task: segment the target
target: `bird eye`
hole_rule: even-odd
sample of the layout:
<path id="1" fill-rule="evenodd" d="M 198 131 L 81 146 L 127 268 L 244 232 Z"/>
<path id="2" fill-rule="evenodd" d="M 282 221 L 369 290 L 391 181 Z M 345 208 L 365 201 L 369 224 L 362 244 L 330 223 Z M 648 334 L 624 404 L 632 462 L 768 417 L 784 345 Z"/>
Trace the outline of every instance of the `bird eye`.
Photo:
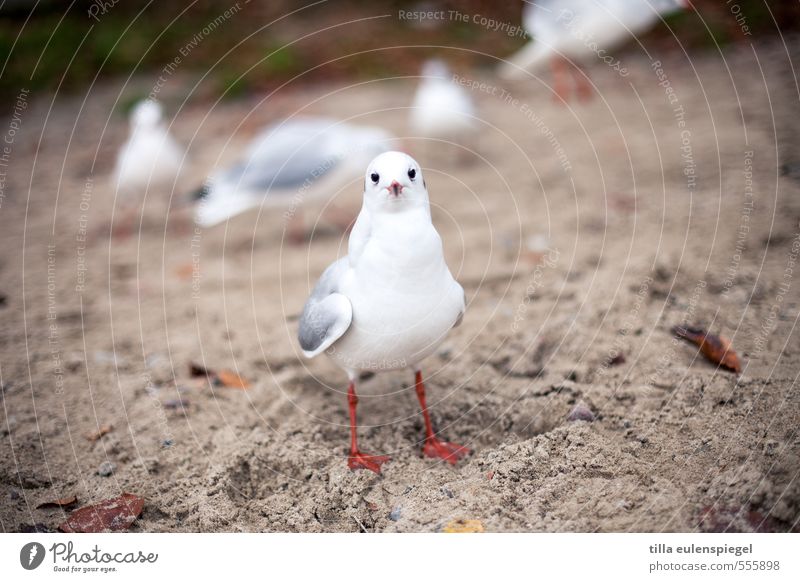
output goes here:
<path id="1" fill-rule="evenodd" d="M 377 184 L 380 178 L 378 173 L 374 172 L 370 176 L 373 183 Z"/>
<path id="2" fill-rule="evenodd" d="M 408 176 L 412 181 L 416 176 L 416 170 L 413 168 L 412 168 L 408 170 Z"/>

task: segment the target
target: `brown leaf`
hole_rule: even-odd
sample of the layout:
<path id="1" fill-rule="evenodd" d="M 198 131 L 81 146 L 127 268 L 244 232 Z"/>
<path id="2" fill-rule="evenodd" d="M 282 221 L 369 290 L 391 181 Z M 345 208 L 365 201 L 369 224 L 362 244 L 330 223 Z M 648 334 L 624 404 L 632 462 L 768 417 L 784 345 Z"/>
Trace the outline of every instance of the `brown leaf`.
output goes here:
<path id="1" fill-rule="evenodd" d="M 737 354 L 732 348 L 729 340 L 721 336 L 717 336 L 699 328 L 686 328 L 679 326 L 674 326 L 672 332 L 679 338 L 684 339 L 698 346 L 701 352 L 708 360 L 738 374 L 741 368 Z"/>
<path id="2" fill-rule="evenodd" d="M 217 374 L 218 381 L 224 386 L 232 388 L 245 389 L 250 388 L 250 383 L 245 379 L 233 372 L 228 370 L 223 370 Z"/>
<path id="3" fill-rule="evenodd" d="M 103 436 L 108 433 L 113 429 L 113 426 L 109 424 L 105 424 L 100 426 L 97 431 L 85 434 L 85 438 L 93 442 L 99 440 Z"/>
<path id="4" fill-rule="evenodd" d="M 448 523 L 442 530 L 445 533 L 480 533 L 485 532 L 481 521 L 477 520 L 463 519 L 459 519 Z"/>
<path id="5" fill-rule="evenodd" d="M 74 494 L 70 496 L 42 503 L 37 506 L 37 509 L 59 507 L 67 507 L 72 505 L 77 502 L 77 498 Z"/>
<path id="6" fill-rule="evenodd" d="M 176 268 L 175 272 L 179 279 L 183 280 L 187 280 L 191 279 L 194 273 L 194 267 L 193 263 L 185 263 Z"/>
<path id="7" fill-rule="evenodd" d="M 121 531 L 129 528 L 141 513 L 144 506 L 144 499 L 129 493 L 123 493 L 120 497 L 103 501 L 95 505 L 83 507 L 71 513 L 67 520 L 59 526 L 59 530 L 66 533 L 96 533 L 110 531 Z"/>

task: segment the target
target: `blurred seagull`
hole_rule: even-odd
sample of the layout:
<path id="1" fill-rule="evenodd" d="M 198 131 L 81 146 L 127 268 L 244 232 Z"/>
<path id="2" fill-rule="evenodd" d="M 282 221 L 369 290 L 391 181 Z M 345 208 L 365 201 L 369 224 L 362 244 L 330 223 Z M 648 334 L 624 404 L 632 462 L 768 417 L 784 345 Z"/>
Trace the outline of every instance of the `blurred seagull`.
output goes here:
<path id="1" fill-rule="evenodd" d="M 421 73 L 421 80 L 411 105 L 409 124 L 414 137 L 418 137 L 451 141 L 461 144 L 475 133 L 475 109 L 472 99 L 465 89 L 455 83 L 447 66 L 442 60 L 433 59 L 424 63 Z"/>
<path id="2" fill-rule="evenodd" d="M 645 32 L 655 25 L 665 15 L 690 8 L 689 0 L 534 0 L 525 3 L 523 10 L 523 24 L 527 33 L 535 39 L 501 64 L 498 72 L 501 77 L 511 80 L 524 79 L 527 72 L 537 72 L 548 60 L 552 70 L 556 95 L 564 99 L 567 94 L 565 78 L 566 71 L 570 71 L 576 83 L 578 94 L 585 98 L 591 96 L 591 87 L 584 74 L 576 74 L 570 67 L 593 59 L 604 60 L 613 59 L 609 52 L 621 46 L 629 39 Z"/>
<path id="3" fill-rule="evenodd" d="M 119 151 L 114 172 L 114 182 L 124 213 L 123 226 L 117 234 L 127 234 L 131 222 L 144 196 L 154 188 L 171 188 L 180 177 L 185 157 L 185 151 L 173 138 L 163 120 L 163 111 L 161 105 L 153 100 L 146 100 L 138 103 L 133 109 L 130 116 L 130 135 Z"/>
<path id="4" fill-rule="evenodd" d="M 343 185 L 360 174 L 365 164 L 376 155 L 389 149 L 387 144 L 395 137 L 380 128 L 356 125 L 322 117 L 300 117 L 271 125 L 259 133 L 250 143 L 241 161 L 212 175 L 201 189 L 193 194 L 199 201 L 194 216 L 200 226 L 210 227 L 248 210 L 259 207 L 290 207 L 288 231 L 292 242 L 299 242 L 305 238 L 299 206 L 311 200 L 329 198 Z M 338 224 L 343 228 L 351 223 L 348 218 L 347 224 Z"/>
<path id="5" fill-rule="evenodd" d="M 400 152 L 386 152 L 372 161 L 366 170 L 363 206 L 349 238 L 349 254 L 332 263 L 324 272 L 307 300 L 299 324 L 299 342 L 305 356 L 312 358 L 325 351 L 349 376 L 348 396 L 351 440 L 348 464 L 351 469 L 365 468 L 380 473 L 380 466 L 390 458 L 362 453 L 357 444 L 356 397 L 355 384 L 360 370 L 386 370 L 408 368 L 415 372 L 415 385 L 425 424 L 424 454 L 453 463 L 470 453 L 468 448 L 439 440 L 431 425 L 419 363 L 432 353 L 452 328 L 460 324 L 465 308 L 465 292 L 452 276 L 444 260 L 441 238 L 432 223 L 427 189 L 420 167 L 414 159 Z"/>

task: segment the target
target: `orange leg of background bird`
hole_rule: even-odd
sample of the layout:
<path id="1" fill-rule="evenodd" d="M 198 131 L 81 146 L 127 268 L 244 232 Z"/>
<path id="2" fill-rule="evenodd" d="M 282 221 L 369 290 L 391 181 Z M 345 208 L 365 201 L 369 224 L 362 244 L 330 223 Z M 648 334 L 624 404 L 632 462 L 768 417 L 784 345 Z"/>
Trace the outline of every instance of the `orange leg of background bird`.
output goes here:
<path id="1" fill-rule="evenodd" d="M 574 81 L 575 81 L 577 95 L 580 101 L 585 102 L 591 101 L 593 94 L 593 87 L 585 71 L 576 66 L 571 69 Z"/>
<path id="2" fill-rule="evenodd" d="M 125 240 L 133 234 L 137 216 L 137 209 L 133 207 L 123 208 L 120 211 L 121 216 L 115 224 L 112 224 L 112 238 L 119 240 Z"/>
<path id="3" fill-rule="evenodd" d="M 426 401 L 424 384 L 422 378 L 421 371 L 417 371 L 415 377 L 417 395 L 421 406 L 425 424 L 425 429 L 426 433 L 423 450 L 424 455 L 433 458 L 440 458 L 454 465 L 460 459 L 468 455 L 471 451 L 467 447 L 461 446 L 454 443 L 443 441 L 437 438 L 433 430 Z"/>
<path id="4" fill-rule="evenodd" d="M 348 465 L 351 470 L 362 469 L 367 469 L 379 474 L 381 471 L 381 465 L 391 459 L 387 456 L 380 456 L 364 454 L 359 451 L 357 443 L 357 431 L 356 408 L 358 402 L 358 398 L 355 392 L 355 385 L 351 380 L 348 390 L 348 398 L 350 421 L 351 445 L 348 460 Z"/>
<path id="5" fill-rule="evenodd" d="M 293 211 L 288 220 L 287 229 L 289 244 L 296 245 L 301 245 L 306 241 L 307 235 L 304 224 L 302 209 L 298 205 Z"/>
<path id="6" fill-rule="evenodd" d="M 551 69 L 555 94 L 554 96 L 554 100 L 561 103 L 566 102 L 568 99 L 569 86 L 568 85 L 567 79 L 569 75 L 567 69 L 567 63 L 560 57 L 556 56 L 551 59 Z"/>

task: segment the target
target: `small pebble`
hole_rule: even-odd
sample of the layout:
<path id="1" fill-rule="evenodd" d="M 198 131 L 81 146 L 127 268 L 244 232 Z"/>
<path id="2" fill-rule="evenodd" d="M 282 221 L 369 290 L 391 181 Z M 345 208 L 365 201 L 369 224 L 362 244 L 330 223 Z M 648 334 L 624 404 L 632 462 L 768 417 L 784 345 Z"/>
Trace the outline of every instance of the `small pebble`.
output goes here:
<path id="1" fill-rule="evenodd" d="M 446 487 L 443 487 L 439 490 L 445 495 L 449 498 L 454 498 L 454 494 L 451 490 Z"/>
<path id="2" fill-rule="evenodd" d="M 619 353 L 609 360 L 609 365 L 612 366 L 617 366 L 626 363 L 626 359 L 624 355 L 625 354 Z"/>
<path id="3" fill-rule="evenodd" d="M 571 422 L 576 421 L 580 421 L 593 422 L 595 419 L 595 415 L 587 405 L 582 402 L 578 402 L 570 412 L 567 417 L 567 420 Z"/>
<path id="4" fill-rule="evenodd" d="M 180 398 L 178 399 L 174 399 L 166 400 L 163 404 L 164 408 L 173 410 L 186 409 L 190 406 L 190 401 L 187 399 Z"/>
<path id="5" fill-rule="evenodd" d="M 98 475 L 103 477 L 107 477 L 113 474 L 116 469 L 116 465 L 108 461 L 104 461 L 106 462 L 101 463 L 97 470 Z"/>
<path id="6" fill-rule="evenodd" d="M 389 515 L 390 520 L 395 522 L 399 520 L 401 516 L 401 508 L 402 507 L 398 506 L 394 508 L 393 508 Z"/>

